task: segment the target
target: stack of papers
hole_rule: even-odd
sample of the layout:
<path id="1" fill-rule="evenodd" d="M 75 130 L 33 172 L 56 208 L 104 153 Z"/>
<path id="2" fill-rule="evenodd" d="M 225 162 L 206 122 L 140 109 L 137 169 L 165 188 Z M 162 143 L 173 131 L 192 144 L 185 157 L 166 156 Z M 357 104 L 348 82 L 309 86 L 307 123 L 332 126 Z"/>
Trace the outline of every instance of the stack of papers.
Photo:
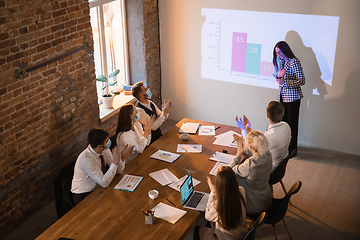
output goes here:
<path id="1" fill-rule="evenodd" d="M 158 182 L 163 186 L 167 185 L 176 181 L 179 181 L 179 179 L 171 172 L 166 168 L 155 172 L 153 172 L 149 174 L 150 176 L 151 177 Z"/>
<path id="2" fill-rule="evenodd" d="M 197 132 L 198 126 L 199 128 L 200 123 L 190 123 L 184 122 L 181 127 L 179 131 L 179 133 L 183 133 L 183 132 L 191 134 L 195 134 Z"/>
<path id="3" fill-rule="evenodd" d="M 233 135 L 235 134 L 239 136 L 241 136 L 240 134 L 233 131 L 229 131 L 227 132 L 216 136 L 215 135 L 216 139 L 213 143 L 214 144 L 223 146 L 234 147 L 236 148 L 237 146 L 237 142 L 234 140 Z"/>
<path id="4" fill-rule="evenodd" d="M 215 135 L 215 127 L 213 126 L 200 126 L 199 131 L 199 135 Z"/>
<path id="5" fill-rule="evenodd" d="M 229 164 L 218 162 L 216 162 L 215 166 L 213 168 L 210 172 L 209 174 L 216 176 L 217 173 L 220 167 L 225 166 L 229 166 Z"/>
<path id="6" fill-rule="evenodd" d="M 158 151 L 151 155 L 150 157 L 155 159 L 160 160 L 171 163 L 175 161 L 181 155 L 173 153 L 161 150 L 158 150 Z"/>
<path id="7" fill-rule="evenodd" d="M 140 183 L 142 181 L 143 177 L 139 176 L 132 175 L 126 174 L 124 176 L 114 188 L 115 189 L 120 190 L 133 192 Z"/>
<path id="8" fill-rule="evenodd" d="M 188 144 L 178 144 L 177 148 L 177 152 L 182 152 L 197 153 L 201 153 L 202 149 L 202 145 Z"/>
<path id="9" fill-rule="evenodd" d="M 152 211 L 154 211 L 154 216 L 158 218 L 162 219 L 171 223 L 174 224 L 184 215 L 186 214 L 186 211 L 170 206 L 161 202 L 153 208 Z"/>
<path id="10" fill-rule="evenodd" d="M 173 184 L 167 185 L 170 187 L 180 192 L 180 187 L 188 176 L 189 175 L 186 175 L 183 177 L 178 181 L 171 183 Z M 200 182 L 199 180 L 192 178 L 193 184 L 193 186 L 195 186 L 199 184 Z"/>
<path id="11" fill-rule="evenodd" d="M 235 157 L 235 155 L 228 154 L 220 152 L 216 152 L 208 159 L 212 160 L 228 164 L 232 163 L 231 162 Z"/>

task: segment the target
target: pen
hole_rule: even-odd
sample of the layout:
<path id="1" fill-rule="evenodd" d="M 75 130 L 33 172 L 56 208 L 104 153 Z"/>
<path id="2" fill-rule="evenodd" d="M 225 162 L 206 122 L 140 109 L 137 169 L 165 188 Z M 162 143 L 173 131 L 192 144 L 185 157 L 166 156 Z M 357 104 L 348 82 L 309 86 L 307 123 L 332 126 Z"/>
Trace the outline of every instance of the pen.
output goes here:
<path id="1" fill-rule="evenodd" d="M 147 217 L 147 213 L 144 212 L 142 208 L 141 210 Z"/>
<path id="2" fill-rule="evenodd" d="M 172 205 L 176 207 L 176 205 L 170 201 L 170 200 L 166 198 L 166 200 L 172 204 Z"/>
<path id="3" fill-rule="evenodd" d="M 183 148 L 181 149 L 186 150 L 184 151 L 188 152 L 187 149 Z"/>
<path id="4" fill-rule="evenodd" d="M 219 125 L 216 129 L 215 127 L 215 130 L 219 129 L 220 127 Z"/>

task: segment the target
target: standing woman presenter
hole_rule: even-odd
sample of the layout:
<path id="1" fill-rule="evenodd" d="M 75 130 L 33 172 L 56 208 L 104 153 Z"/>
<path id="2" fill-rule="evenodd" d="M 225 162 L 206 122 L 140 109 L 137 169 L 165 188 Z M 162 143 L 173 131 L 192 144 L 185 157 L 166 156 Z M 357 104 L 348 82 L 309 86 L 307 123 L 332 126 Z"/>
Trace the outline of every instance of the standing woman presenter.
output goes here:
<path id="1" fill-rule="evenodd" d="M 300 100 L 304 97 L 301 88 L 301 86 L 305 85 L 305 77 L 301 65 L 300 60 L 295 56 L 290 47 L 285 41 L 280 41 L 275 45 L 273 53 L 273 63 L 276 71 L 278 71 L 276 76 L 276 80 L 279 85 L 278 99 L 282 104 L 285 108 L 285 112 L 282 120 L 286 122 L 290 125 L 292 138 L 289 147 L 289 152 L 297 150 L 298 128 L 300 105 Z M 280 59 L 279 64 L 277 57 Z"/>

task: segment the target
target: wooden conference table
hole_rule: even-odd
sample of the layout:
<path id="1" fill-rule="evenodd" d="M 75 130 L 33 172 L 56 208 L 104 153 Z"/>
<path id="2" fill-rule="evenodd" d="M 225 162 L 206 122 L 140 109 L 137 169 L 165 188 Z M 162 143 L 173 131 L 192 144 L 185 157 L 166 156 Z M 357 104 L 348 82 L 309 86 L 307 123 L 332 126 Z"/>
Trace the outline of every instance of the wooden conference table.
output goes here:
<path id="1" fill-rule="evenodd" d="M 178 131 L 183 122 L 199 122 L 202 126 L 212 125 L 220 128 L 216 130 L 216 135 L 232 130 L 240 133 L 239 129 L 231 126 L 195 120 L 184 118 L 142 153 L 127 164 L 122 174 L 115 177 L 107 189 L 99 187 L 85 199 L 50 227 L 37 238 L 38 240 L 47 239 L 45 240 L 57 239 L 61 237 L 75 239 L 155 239 L 183 239 L 204 213 L 203 212 L 182 208 L 180 192 L 166 186 L 162 186 L 148 175 L 149 173 L 167 168 L 176 176 L 180 178 L 189 173 L 183 169 L 194 170 L 193 177 L 201 181 L 194 190 L 209 192 L 205 177 L 210 175 L 213 181 L 215 177 L 208 174 L 216 163 L 208 159 L 216 151 L 227 150 L 229 154 L 236 155 L 236 149 L 213 144 L 216 136 L 190 135 L 187 141 L 180 140 Z M 188 211 L 178 222 L 172 224 L 156 217 L 153 225 L 145 225 L 144 215 L 140 209 L 149 210 L 161 202 L 171 205 L 166 199 L 167 198 L 179 208 Z M 183 153 L 174 163 L 169 163 L 150 158 L 150 156 L 159 149 L 176 153 L 177 144 L 202 144 L 202 153 Z M 134 192 L 129 192 L 112 189 L 120 180 L 124 174 L 131 174 L 145 177 Z M 159 190 L 158 198 L 153 200 L 148 197 L 148 191 L 154 189 Z"/>

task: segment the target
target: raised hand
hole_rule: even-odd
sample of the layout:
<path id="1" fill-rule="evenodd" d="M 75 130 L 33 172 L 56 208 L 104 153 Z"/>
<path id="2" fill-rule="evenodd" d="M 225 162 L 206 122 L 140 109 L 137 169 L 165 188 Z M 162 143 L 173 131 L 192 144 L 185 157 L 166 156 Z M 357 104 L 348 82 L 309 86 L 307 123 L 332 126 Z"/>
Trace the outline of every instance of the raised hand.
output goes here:
<path id="1" fill-rule="evenodd" d="M 207 182 L 211 192 L 214 193 L 215 193 L 215 187 L 211 180 L 211 179 L 208 175 L 206 179 Z"/>
<path id="2" fill-rule="evenodd" d="M 118 165 L 120 160 L 120 155 L 116 146 L 112 149 L 113 160 L 113 164 Z M 127 148 L 127 145 L 126 146 Z"/>
<path id="3" fill-rule="evenodd" d="M 245 130 L 245 127 L 243 122 L 241 118 L 240 117 L 240 121 L 237 115 L 235 120 L 237 124 L 237 125 L 240 129 Z"/>
<path id="4" fill-rule="evenodd" d="M 153 125 L 155 121 L 156 116 L 155 115 L 151 115 L 150 119 L 148 120 L 144 126 L 144 136 L 148 136 L 146 135 L 151 134 L 151 130 Z"/>
<path id="5" fill-rule="evenodd" d="M 163 106 L 163 110 L 164 114 L 168 114 L 173 104 L 172 100 L 166 101 L 165 99 Z"/>
<path id="6" fill-rule="evenodd" d="M 132 147 L 128 147 L 128 143 L 123 149 L 121 152 L 121 161 L 125 161 L 127 157 L 129 157 L 132 153 L 133 145 Z"/>
<path id="7" fill-rule="evenodd" d="M 245 141 L 243 137 L 236 134 L 233 134 L 233 137 L 234 139 L 237 143 L 237 149 L 238 155 L 240 155 L 244 153 L 245 149 Z"/>
<path id="8" fill-rule="evenodd" d="M 244 115 L 243 116 L 243 122 L 245 129 L 248 135 L 251 131 L 251 124 L 249 119 Z"/>

